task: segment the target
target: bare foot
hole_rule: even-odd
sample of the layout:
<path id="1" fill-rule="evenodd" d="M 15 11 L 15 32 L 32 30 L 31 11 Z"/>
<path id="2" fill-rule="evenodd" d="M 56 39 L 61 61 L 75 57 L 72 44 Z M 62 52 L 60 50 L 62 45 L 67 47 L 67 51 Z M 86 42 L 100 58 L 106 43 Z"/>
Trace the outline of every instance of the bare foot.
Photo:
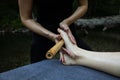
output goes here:
<path id="1" fill-rule="evenodd" d="M 72 43 L 69 38 L 67 34 L 67 33 L 60 29 L 58 29 L 58 31 L 63 39 L 65 43 L 66 48 L 64 48 L 62 49 L 62 53 L 60 53 L 61 57 L 61 60 L 63 64 L 68 65 L 75 65 L 77 61 L 79 55 L 76 53 L 78 50 L 78 49 L 77 45 Z"/>

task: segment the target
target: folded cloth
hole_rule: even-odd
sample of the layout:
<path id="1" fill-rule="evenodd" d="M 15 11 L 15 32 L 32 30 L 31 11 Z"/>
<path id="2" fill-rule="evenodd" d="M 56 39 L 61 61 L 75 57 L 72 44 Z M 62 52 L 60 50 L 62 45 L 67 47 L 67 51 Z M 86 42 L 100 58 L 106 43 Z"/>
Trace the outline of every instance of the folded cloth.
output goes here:
<path id="1" fill-rule="evenodd" d="M 59 60 L 53 59 L 51 60 L 46 60 L 39 62 L 31 64 L 17 68 L 6 72 L 0 73 L 0 80 L 120 80 L 120 78 L 110 75 L 106 73 L 102 72 L 89 68 L 81 66 L 66 66 L 62 64 Z"/>

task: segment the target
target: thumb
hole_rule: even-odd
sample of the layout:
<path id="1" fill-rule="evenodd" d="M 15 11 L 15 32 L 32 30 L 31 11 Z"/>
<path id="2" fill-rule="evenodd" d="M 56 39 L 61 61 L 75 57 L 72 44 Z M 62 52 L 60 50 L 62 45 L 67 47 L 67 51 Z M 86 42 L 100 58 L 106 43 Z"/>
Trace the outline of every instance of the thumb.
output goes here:
<path id="1" fill-rule="evenodd" d="M 73 44 L 77 44 L 75 39 L 71 31 L 68 31 L 67 33 L 69 38 Z"/>

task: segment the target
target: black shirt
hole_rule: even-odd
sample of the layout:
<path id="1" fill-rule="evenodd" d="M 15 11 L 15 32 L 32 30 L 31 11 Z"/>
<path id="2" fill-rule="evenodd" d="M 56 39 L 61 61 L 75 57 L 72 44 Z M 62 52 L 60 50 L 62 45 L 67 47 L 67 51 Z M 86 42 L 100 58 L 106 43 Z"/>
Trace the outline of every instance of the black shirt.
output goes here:
<path id="1" fill-rule="evenodd" d="M 42 23 L 45 24 L 43 23 L 48 24 L 57 24 L 66 18 L 70 16 L 73 12 L 73 4 L 74 0 L 35 0 L 35 2 L 37 13 L 37 18 L 39 23 L 40 21 L 41 25 Z"/>

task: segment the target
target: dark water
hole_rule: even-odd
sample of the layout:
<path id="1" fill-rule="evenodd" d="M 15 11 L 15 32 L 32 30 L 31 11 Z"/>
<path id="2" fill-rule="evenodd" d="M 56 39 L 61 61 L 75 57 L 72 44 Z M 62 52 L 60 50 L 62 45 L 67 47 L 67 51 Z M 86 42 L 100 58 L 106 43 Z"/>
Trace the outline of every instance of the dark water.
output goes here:
<path id="1" fill-rule="evenodd" d="M 13 34 L 7 33 L 4 35 L 0 34 L 0 72 L 3 72 L 18 67 L 29 64 L 29 60 L 30 58 L 29 54 L 31 42 L 31 35 L 29 34 Z M 88 29 L 89 34 L 85 36 L 81 35 L 84 34 L 80 31 L 78 31 L 79 38 L 80 36 L 93 50 L 100 51 L 120 51 L 120 28 L 116 29 L 111 29 L 104 32 L 100 30 L 95 29 L 91 30 Z"/>
<path id="2" fill-rule="evenodd" d="M 116 28 L 113 28 L 109 29 L 104 32 L 100 29 L 101 30 L 96 29 L 90 30 L 88 30 L 88 35 L 86 37 L 82 37 L 83 40 L 90 46 L 91 46 L 92 49 L 96 51 L 113 51 L 111 52 L 116 51 L 120 51 L 120 27 Z"/>
<path id="3" fill-rule="evenodd" d="M 103 37 L 103 35 L 101 40 L 100 36 L 101 38 L 101 35 L 97 36 L 95 37 L 97 38 L 93 37 L 89 37 L 84 39 L 92 48 L 93 50 L 98 51 L 106 51 L 104 52 L 108 51 L 115 52 L 113 51 L 117 52 L 115 51 L 120 51 L 120 37 L 119 39 L 115 38 L 112 36 L 112 38 L 111 38 L 106 35 Z M 89 40 L 87 39 L 90 38 Z M 93 33 L 93 35 L 94 35 L 94 34 Z"/>

